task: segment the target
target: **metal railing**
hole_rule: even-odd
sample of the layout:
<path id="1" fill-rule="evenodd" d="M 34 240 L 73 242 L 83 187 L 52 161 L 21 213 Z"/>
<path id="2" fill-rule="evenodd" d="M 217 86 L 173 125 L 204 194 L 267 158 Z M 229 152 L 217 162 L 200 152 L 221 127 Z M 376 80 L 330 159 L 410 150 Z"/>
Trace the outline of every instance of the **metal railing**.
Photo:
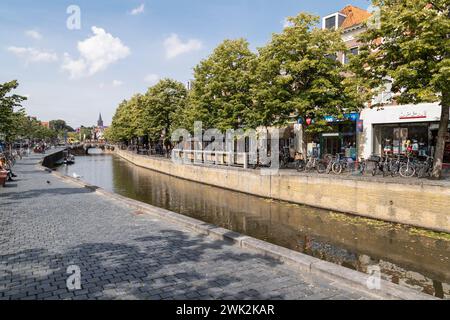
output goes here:
<path id="1" fill-rule="evenodd" d="M 237 166 L 243 166 L 245 170 L 248 168 L 249 158 L 249 154 L 245 152 L 219 151 L 198 150 L 172 149 L 172 159 L 182 161 L 185 163 L 202 164 L 218 165 Z"/>

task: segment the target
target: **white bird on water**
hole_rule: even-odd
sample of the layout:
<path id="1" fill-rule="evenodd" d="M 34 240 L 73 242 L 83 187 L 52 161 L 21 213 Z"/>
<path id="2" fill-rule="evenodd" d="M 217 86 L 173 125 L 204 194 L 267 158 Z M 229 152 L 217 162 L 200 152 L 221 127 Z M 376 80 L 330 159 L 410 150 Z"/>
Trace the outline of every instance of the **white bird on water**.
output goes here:
<path id="1" fill-rule="evenodd" d="M 73 173 L 73 178 L 77 179 L 81 179 L 83 177 L 75 173 Z"/>

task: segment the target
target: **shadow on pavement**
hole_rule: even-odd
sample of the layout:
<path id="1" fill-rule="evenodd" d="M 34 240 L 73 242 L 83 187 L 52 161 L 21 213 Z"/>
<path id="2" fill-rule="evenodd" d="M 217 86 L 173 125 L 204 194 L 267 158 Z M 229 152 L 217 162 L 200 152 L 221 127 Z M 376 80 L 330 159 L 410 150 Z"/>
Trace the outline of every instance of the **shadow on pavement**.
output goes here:
<path id="1" fill-rule="evenodd" d="M 16 192 L 2 193 L 2 198 L 7 198 L 13 200 L 17 200 L 30 198 L 34 198 L 46 195 L 63 195 L 80 194 L 84 194 L 91 193 L 95 191 L 87 188 L 52 188 L 50 189 L 39 189 L 26 191 L 19 193 Z"/>
<path id="2" fill-rule="evenodd" d="M 42 248 L 26 250 L 11 254 L 0 255 L 0 283 L 4 284 L 0 289 L 0 299 L 156 299 L 283 299 L 282 295 L 272 293 L 268 290 L 263 292 L 253 289 L 251 285 L 259 286 L 266 281 L 261 279 L 261 274 L 249 266 L 257 267 L 262 265 L 269 269 L 282 263 L 262 255 L 244 252 L 236 253 L 225 249 L 232 244 L 225 241 L 213 241 L 203 236 L 190 237 L 182 231 L 166 230 L 154 235 L 135 239 L 126 244 L 122 243 L 86 243 L 68 249 L 62 253 L 54 253 Z M 69 265 L 76 265 L 80 267 L 82 289 L 78 291 L 68 291 L 66 281 L 69 276 L 66 272 Z M 243 280 L 239 275 L 245 273 L 248 285 L 241 287 Z M 240 268 L 230 273 L 229 267 Z M 248 284 L 249 273 L 254 281 Z M 223 253 L 216 254 L 221 248 Z"/>

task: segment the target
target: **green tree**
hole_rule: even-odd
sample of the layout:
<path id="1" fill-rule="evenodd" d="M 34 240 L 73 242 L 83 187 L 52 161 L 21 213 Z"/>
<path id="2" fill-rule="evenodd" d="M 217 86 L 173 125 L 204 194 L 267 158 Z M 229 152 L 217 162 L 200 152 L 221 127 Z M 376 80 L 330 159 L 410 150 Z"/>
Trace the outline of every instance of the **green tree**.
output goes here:
<path id="1" fill-rule="evenodd" d="M 14 90 L 20 85 L 16 80 L 13 81 L 0 84 L 0 134 L 4 135 L 4 136 L 7 141 L 10 141 L 14 138 L 14 134 L 17 128 L 16 124 L 23 112 L 21 103 L 26 100 L 26 97 L 10 93 Z"/>
<path id="2" fill-rule="evenodd" d="M 255 101 L 254 111 L 251 113 L 253 126 L 281 126 L 293 120 L 311 118 L 315 120 L 315 125 L 308 127 L 308 130 L 323 130 L 327 126 L 324 116 L 334 116 L 341 119 L 344 112 L 355 111 L 362 106 L 362 102 L 357 97 L 356 90 L 346 78 L 343 67 L 336 57 L 336 52 L 345 52 L 346 48 L 338 31 L 324 30 L 317 27 L 319 18 L 306 13 L 300 13 L 299 15 L 288 19 L 290 24 L 282 33 L 273 35 L 272 39 L 268 45 L 260 49 L 254 85 L 252 91 Z"/>
<path id="3" fill-rule="evenodd" d="M 360 84 L 371 95 L 375 94 L 389 82 L 392 86 L 395 100 L 399 103 L 441 102 L 442 111 L 435 155 L 435 161 L 432 176 L 436 178 L 441 178 L 445 141 L 449 120 L 450 96 L 449 80 L 450 76 L 450 59 L 449 55 L 450 41 L 450 5 L 448 0 L 373 0 L 373 5 L 380 9 L 380 23 L 372 25 L 361 37 L 360 41 L 365 44 L 361 49 L 360 55 L 354 58 L 352 62 L 354 73 L 361 79 Z"/>
<path id="4" fill-rule="evenodd" d="M 32 140 L 39 140 L 52 141 L 56 139 L 58 135 L 58 132 L 42 125 L 42 123 L 36 119 L 28 116 L 24 113 L 16 113 L 16 117 L 14 121 L 16 130 L 14 132 L 14 138 L 20 138 Z"/>
<path id="5" fill-rule="evenodd" d="M 119 105 L 114 115 L 111 127 L 108 133 L 108 139 L 113 142 L 117 142 L 128 143 L 134 136 L 135 128 L 133 127 L 132 120 L 133 115 L 132 114 L 133 110 L 132 106 L 130 102 L 124 99 Z"/>
<path id="6" fill-rule="evenodd" d="M 182 83 L 169 79 L 164 79 L 149 89 L 145 95 L 137 94 L 128 100 L 124 100 L 118 107 L 113 118 L 112 125 L 106 133 L 107 140 L 113 142 L 123 142 L 127 143 L 134 140 L 147 137 L 151 144 L 159 142 L 164 135 L 164 144 L 168 147 L 171 143 L 170 139 L 172 131 L 181 121 L 182 115 L 187 103 L 187 90 Z"/>
<path id="7" fill-rule="evenodd" d="M 50 129 L 59 132 L 65 132 L 65 131 L 69 132 L 73 132 L 74 130 L 73 128 L 67 125 L 66 121 L 62 120 L 51 120 L 49 123 L 49 125 Z"/>
<path id="8" fill-rule="evenodd" d="M 126 117 L 129 131 L 128 136 L 128 140 L 144 137 L 148 135 L 148 130 L 147 125 L 145 120 L 145 116 L 146 100 L 144 95 L 140 94 L 136 94 L 128 101 L 128 105 L 127 109 L 129 113 Z"/>
<path id="9" fill-rule="evenodd" d="M 92 132 L 93 128 L 91 127 L 89 127 L 81 126 L 79 132 L 79 140 L 81 141 L 88 140 L 92 139 Z"/>
<path id="10" fill-rule="evenodd" d="M 141 131 L 149 136 L 149 140 L 153 143 L 159 141 L 163 135 L 164 139 L 164 144 L 166 147 L 171 145 L 171 139 L 172 130 L 176 129 L 181 115 L 183 115 L 187 104 L 187 90 L 183 84 L 177 81 L 170 79 L 163 79 L 154 86 L 149 89 L 144 97 L 143 115 L 140 127 Z"/>
<path id="11" fill-rule="evenodd" d="M 217 128 L 223 130 L 232 128 L 236 129 L 246 125 L 246 120 L 253 104 L 250 92 L 252 81 L 252 75 L 255 69 L 256 63 L 256 55 L 250 51 L 248 42 L 242 38 L 235 40 L 226 40 L 216 48 L 210 56 L 194 68 L 194 79 L 192 91 L 190 95 L 189 108 L 185 114 L 185 118 L 191 121 L 188 129 L 193 126 L 193 121 L 203 121 L 205 128 Z"/>

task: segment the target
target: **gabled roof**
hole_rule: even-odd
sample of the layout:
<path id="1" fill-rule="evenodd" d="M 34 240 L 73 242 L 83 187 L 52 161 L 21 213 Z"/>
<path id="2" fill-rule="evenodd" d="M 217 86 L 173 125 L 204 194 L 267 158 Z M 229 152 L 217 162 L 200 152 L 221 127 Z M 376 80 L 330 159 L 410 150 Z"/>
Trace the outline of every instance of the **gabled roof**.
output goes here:
<path id="1" fill-rule="evenodd" d="M 364 22 L 369 18 L 373 15 L 372 14 L 366 10 L 350 5 L 348 5 L 339 12 L 343 14 L 347 17 L 346 18 L 343 23 L 340 27 L 343 29 L 346 29 L 360 24 Z"/>

